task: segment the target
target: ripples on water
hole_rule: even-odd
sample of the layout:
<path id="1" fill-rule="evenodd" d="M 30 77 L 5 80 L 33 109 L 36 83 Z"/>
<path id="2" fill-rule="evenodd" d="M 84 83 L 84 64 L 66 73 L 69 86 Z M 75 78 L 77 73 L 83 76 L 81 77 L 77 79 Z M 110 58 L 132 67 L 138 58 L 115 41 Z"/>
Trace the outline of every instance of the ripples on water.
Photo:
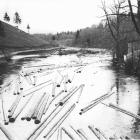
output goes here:
<path id="1" fill-rule="evenodd" d="M 82 56 L 72 55 L 60 56 L 56 55 L 46 58 L 41 58 L 37 55 L 26 56 L 22 55 L 14 56 L 10 63 L 0 63 L 0 85 L 3 86 L 14 78 L 24 66 L 39 65 L 48 63 L 58 65 L 64 65 L 81 62 L 86 63 L 90 63 L 84 69 L 81 77 L 77 77 L 76 83 L 80 82 L 85 83 L 85 87 L 84 92 L 80 100 L 80 103 L 77 108 L 74 115 L 68 120 L 68 124 L 71 124 L 77 128 L 83 128 L 92 140 L 92 137 L 87 128 L 88 125 L 92 124 L 98 127 L 102 130 L 109 136 L 117 135 L 118 136 L 126 135 L 140 140 L 140 120 L 133 118 L 114 110 L 100 104 L 81 116 L 78 115 L 79 110 L 86 105 L 91 101 L 96 98 L 106 93 L 111 86 L 115 83 L 117 89 L 117 93 L 111 96 L 105 103 L 112 103 L 117 105 L 136 114 L 140 115 L 140 80 L 135 77 L 127 75 L 121 70 L 112 68 L 111 63 L 111 57 L 109 54 L 105 54 L 99 53 L 100 54 Z"/>

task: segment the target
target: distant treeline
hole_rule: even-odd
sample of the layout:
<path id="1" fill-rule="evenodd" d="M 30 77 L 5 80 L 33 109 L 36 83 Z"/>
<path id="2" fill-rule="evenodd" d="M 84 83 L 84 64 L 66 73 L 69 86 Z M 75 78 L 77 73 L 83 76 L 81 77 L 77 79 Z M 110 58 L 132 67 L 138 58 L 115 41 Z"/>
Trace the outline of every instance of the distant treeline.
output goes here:
<path id="1" fill-rule="evenodd" d="M 83 29 L 77 30 L 76 32 L 72 32 L 68 31 L 69 32 L 63 32 L 55 34 L 36 34 L 34 35 L 48 41 L 54 41 L 62 45 L 73 46 L 77 46 L 85 48 L 85 47 L 100 48 L 111 48 L 113 47 L 113 43 L 112 38 L 110 34 L 110 32 L 106 24 L 101 23 L 98 25 L 93 25 L 92 27 L 88 27 Z"/>
<path id="2" fill-rule="evenodd" d="M 108 29 L 107 25 L 102 23 L 98 24 L 100 25 L 93 25 L 92 27 L 79 30 L 74 33 L 73 45 L 75 45 L 83 47 L 101 48 L 111 48 L 113 47 L 113 43 L 112 38 Z"/>

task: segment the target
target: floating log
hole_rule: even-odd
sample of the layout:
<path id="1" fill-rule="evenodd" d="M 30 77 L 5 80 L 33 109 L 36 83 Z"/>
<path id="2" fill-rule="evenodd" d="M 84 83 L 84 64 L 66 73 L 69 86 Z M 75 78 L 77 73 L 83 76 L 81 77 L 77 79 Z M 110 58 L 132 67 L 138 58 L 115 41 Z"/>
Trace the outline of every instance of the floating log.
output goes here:
<path id="1" fill-rule="evenodd" d="M 85 66 L 87 64 L 81 64 L 77 65 L 69 65 L 59 66 L 51 68 L 47 68 L 44 70 L 52 70 L 65 68 L 70 68 L 74 67 Z"/>
<path id="2" fill-rule="evenodd" d="M 3 97 L 1 93 L 1 101 L 2 107 L 2 111 L 4 122 L 5 125 L 8 125 L 8 120 L 7 122 L 6 115 L 4 105 Z"/>
<path id="3" fill-rule="evenodd" d="M 33 81 L 34 79 L 33 84 L 35 87 L 37 80 L 37 76 L 33 76 Z"/>
<path id="4" fill-rule="evenodd" d="M 35 90 L 31 92 L 24 95 L 22 96 L 25 97 L 34 93 L 35 92 L 36 92 L 46 87 L 47 86 L 51 85 L 53 83 L 50 83 L 46 85 Z"/>
<path id="5" fill-rule="evenodd" d="M 15 122 L 15 121 L 17 118 L 28 104 L 32 98 L 34 94 L 33 93 L 30 97 L 22 107 L 19 112 L 14 116 L 16 117 L 11 117 L 9 118 L 9 122 L 13 122 L 11 123 Z"/>
<path id="6" fill-rule="evenodd" d="M 103 131 L 98 128 L 95 128 L 95 130 L 99 132 L 104 138 L 106 140 L 108 140 L 107 136 L 105 135 Z"/>
<path id="7" fill-rule="evenodd" d="M 55 91 L 56 87 L 56 83 L 55 81 L 52 85 L 52 97 L 55 97 Z"/>
<path id="8" fill-rule="evenodd" d="M 42 112 L 40 119 L 41 120 L 44 114 L 44 112 L 48 103 L 50 96 L 49 94 L 45 102 L 45 106 L 44 104 Z"/>
<path id="9" fill-rule="evenodd" d="M 48 134 L 44 135 L 44 139 L 45 138 L 49 139 L 54 133 L 58 128 L 65 120 L 70 114 L 74 109 L 76 106 L 74 103 L 66 112 L 61 118 L 59 121 L 55 123 L 47 133 Z"/>
<path id="10" fill-rule="evenodd" d="M 81 109 L 81 112 L 88 110 L 88 109 L 94 105 L 95 105 L 95 103 L 99 102 L 109 96 L 107 95 L 109 94 L 105 94 L 101 96 L 93 101 L 92 102 L 92 103 L 85 107 Z"/>
<path id="11" fill-rule="evenodd" d="M 64 90 L 61 90 L 49 103 L 48 105 L 45 109 L 43 114 L 47 114 L 46 113 L 48 109 L 55 99 L 61 95 L 63 92 L 64 94 Z"/>
<path id="12" fill-rule="evenodd" d="M 72 137 L 72 133 L 71 135 L 64 127 L 61 128 L 65 133 L 71 140 L 75 140 L 73 136 Z"/>
<path id="13" fill-rule="evenodd" d="M 61 105 L 62 106 L 64 101 L 66 101 L 69 96 L 77 89 L 77 85 L 76 87 L 70 89 L 68 94 L 61 99 L 56 105 L 57 107 L 57 105 Z"/>
<path id="14" fill-rule="evenodd" d="M 54 72 L 52 71 L 46 71 L 48 72 L 45 71 L 39 74 L 34 74 L 34 76 L 38 77 L 36 76 L 41 77 L 42 77 L 50 74 Z"/>
<path id="15" fill-rule="evenodd" d="M 58 129 L 57 136 L 57 140 L 62 140 L 62 129 Z"/>
<path id="16" fill-rule="evenodd" d="M 15 111 L 17 108 L 19 104 L 22 97 L 22 93 L 21 95 L 20 93 L 19 98 L 17 98 L 17 101 L 16 99 L 13 107 L 10 111 L 9 109 L 9 113 L 8 118 L 12 117 L 15 112 Z"/>
<path id="17" fill-rule="evenodd" d="M 70 126 L 74 132 L 78 135 L 79 138 L 83 140 L 83 138 L 77 131 L 74 127 L 70 125 Z"/>
<path id="18" fill-rule="evenodd" d="M 110 102 L 109 107 L 110 107 L 114 109 L 123 113 L 132 117 L 140 120 L 140 116 L 133 113 L 124 109 L 114 105 L 111 103 Z"/>
<path id="19" fill-rule="evenodd" d="M 39 111 L 38 112 L 38 113 L 34 122 L 36 123 L 34 124 L 39 124 L 41 121 L 41 119 L 43 115 L 44 110 L 48 101 L 49 95 L 46 97 L 44 97 L 44 101 L 42 101 L 42 104 Z"/>
<path id="20" fill-rule="evenodd" d="M 9 109 L 8 112 L 11 112 L 12 108 L 15 106 L 19 99 L 20 98 L 22 98 L 20 96 L 22 95 L 18 95 L 13 103 Z"/>
<path id="21" fill-rule="evenodd" d="M 77 132 L 86 140 L 88 140 L 88 138 L 85 133 L 82 129 L 78 129 Z"/>
<path id="22" fill-rule="evenodd" d="M 71 98 L 78 90 L 84 86 L 83 84 L 81 85 L 73 91 L 67 96 L 66 97 L 66 98 L 59 103 L 60 106 L 61 104 L 61 106 Z"/>
<path id="23" fill-rule="evenodd" d="M 64 76 L 64 83 L 63 81 L 64 87 L 64 91 L 67 92 L 67 85 L 66 85 L 68 82 L 68 74 Z"/>
<path id="24" fill-rule="evenodd" d="M 46 81 L 35 86 L 31 88 L 24 91 L 22 92 L 26 92 L 35 88 L 40 86 L 49 82 L 51 82 L 51 80 L 47 80 L 49 81 Z"/>
<path id="25" fill-rule="evenodd" d="M 28 121 L 32 120 L 31 119 L 30 114 L 32 114 L 33 110 L 34 109 L 30 109 L 26 116 L 25 117 L 21 117 L 21 120 L 25 120 L 26 119 Z"/>
<path id="26" fill-rule="evenodd" d="M 81 86 L 77 100 L 77 103 L 79 103 L 80 98 L 82 94 L 83 88 L 85 87 L 84 83 L 83 86 Z"/>
<path id="27" fill-rule="evenodd" d="M 71 82 L 73 81 L 75 77 L 75 72 L 72 77 Z"/>
<path id="28" fill-rule="evenodd" d="M 0 129 L 4 134 L 6 136 L 8 140 L 15 140 L 8 130 L 0 123 Z"/>
<path id="29" fill-rule="evenodd" d="M 60 108 L 59 107 L 58 105 L 47 117 L 47 119 L 46 117 L 43 121 L 33 132 L 27 139 L 27 140 L 34 139 L 34 140 L 37 139 L 37 138 L 48 125 L 61 111 L 64 107 L 64 106 Z"/>
<path id="30" fill-rule="evenodd" d="M 88 127 L 99 140 L 101 140 L 99 133 L 95 130 L 94 126 L 88 126 Z"/>
<path id="31" fill-rule="evenodd" d="M 89 105 L 86 107 L 80 110 L 82 111 L 79 113 L 81 115 L 94 107 L 100 103 L 104 100 L 108 98 L 115 93 L 117 92 L 111 92 L 113 93 L 109 93 L 105 94 L 98 98 L 93 101 L 95 102 L 93 102 Z"/>
<path id="32" fill-rule="evenodd" d="M 46 93 L 46 91 L 41 97 L 39 101 L 38 100 L 38 104 L 37 104 L 34 112 L 32 116 L 32 119 L 36 119 L 38 113 L 40 108 L 41 108 L 41 107 L 43 100 L 44 96 L 45 98 Z"/>
<path id="33" fill-rule="evenodd" d="M 26 80 L 29 85 L 33 85 L 30 75 L 26 75 L 24 76 Z"/>
<path id="34" fill-rule="evenodd" d="M 57 87 L 60 87 L 64 79 L 64 78 L 63 76 L 60 82 L 60 83 L 57 84 Z"/>
<path id="35" fill-rule="evenodd" d="M 27 113 L 29 114 L 24 117 L 22 118 L 24 118 L 28 121 L 30 121 L 33 116 L 33 115 L 38 108 L 39 105 L 41 101 L 44 96 L 45 92 L 40 98 L 37 103 L 36 103 L 34 107 L 29 113 Z"/>

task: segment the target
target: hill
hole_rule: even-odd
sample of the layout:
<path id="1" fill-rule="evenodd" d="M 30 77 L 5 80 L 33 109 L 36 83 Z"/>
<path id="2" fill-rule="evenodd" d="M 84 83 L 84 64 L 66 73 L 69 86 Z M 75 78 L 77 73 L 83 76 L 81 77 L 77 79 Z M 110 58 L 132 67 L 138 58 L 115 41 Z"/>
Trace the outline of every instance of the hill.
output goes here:
<path id="1" fill-rule="evenodd" d="M 7 49 L 6 48 L 12 49 L 16 48 L 20 49 L 25 48 L 23 49 L 28 48 L 42 47 L 40 46 L 44 47 L 49 45 L 50 44 L 46 41 L 40 38 L 38 38 L 25 32 L 21 30 L 16 27 L 10 25 L 4 22 L 0 21 L 0 25 L 1 27 L 0 29 L 2 29 L 3 29 L 3 34 L 2 31 L 2 30 L 1 30 L 0 41 L 0 46 L 1 50 L 3 48 Z"/>

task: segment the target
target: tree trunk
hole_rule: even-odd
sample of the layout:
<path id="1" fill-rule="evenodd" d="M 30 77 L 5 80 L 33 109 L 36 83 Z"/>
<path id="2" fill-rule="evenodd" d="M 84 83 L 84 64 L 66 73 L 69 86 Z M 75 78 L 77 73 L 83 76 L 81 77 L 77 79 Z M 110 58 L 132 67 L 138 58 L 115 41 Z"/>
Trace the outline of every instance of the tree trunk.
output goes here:
<path id="1" fill-rule="evenodd" d="M 132 21 L 136 30 L 136 31 L 140 37 L 140 31 L 138 25 L 136 21 L 135 16 L 133 12 L 132 5 L 130 0 L 128 0 L 129 7 Z M 139 11 L 140 13 L 139 8 L 140 4 L 139 6 L 138 4 L 138 13 Z M 139 5 L 139 0 L 138 1 L 138 3 Z"/>

